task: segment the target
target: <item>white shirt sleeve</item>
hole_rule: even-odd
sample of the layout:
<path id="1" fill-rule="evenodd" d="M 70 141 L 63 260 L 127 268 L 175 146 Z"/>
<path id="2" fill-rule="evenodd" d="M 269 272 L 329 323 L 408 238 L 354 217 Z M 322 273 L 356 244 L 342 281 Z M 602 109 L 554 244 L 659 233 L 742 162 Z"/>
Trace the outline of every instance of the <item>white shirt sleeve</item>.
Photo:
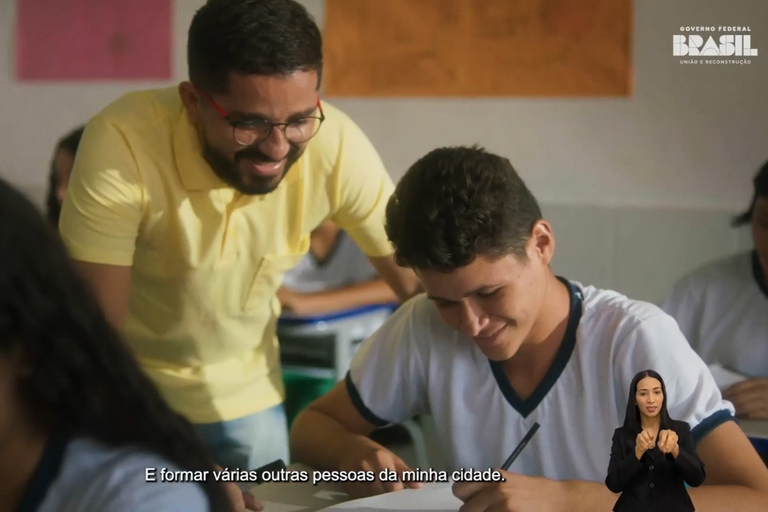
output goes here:
<path id="1" fill-rule="evenodd" d="M 423 317 L 429 304 L 425 296 L 420 295 L 403 304 L 372 336 L 363 343 L 352 360 L 346 382 L 350 397 L 361 415 L 371 423 L 380 426 L 397 423 L 428 412 L 428 399 L 421 344 L 430 343 L 429 331 L 425 328 Z"/>
<path id="2" fill-rule="evenodd" d="M 46 511 L 50 509 L 59 512 L 83 512 L 96 510 L 106 512 L 210 512 L 209 501 L 200 483 L 188 482 L 175 483 L 156 481 L 147 481 L 146 468 L 155 468 L 159 472 L 160 468 L 166 468 L 170 471 L 178 471 L 178 469 L 160 457 L 143 452 L 128 452 L 114 459 L 107 465 L 101 467 L 99 472 L 89 478 L 82 478 L 69 483 L 68 489 L 61 489 L 64 493 L 59 502 L 54 495 L 49 508 L 41 507 Z"/>
<path id="3" fill-rule="evenodd" d="M 700 332 L 702 316 L 700 294 L 696 294 L 692 289 L 692 278 L 689 276 L 675 284 L 672 290 L 662 305 L 662 309 L 675 319 L 681 331 L 685 338 L 695 351 L 699 352 L 700 348 Z"/>
<path id="4" fill-rule="evenodd" d="M 665 383 L 669 416 L 673 419 L 687 422 L 691 428 L 694 438 L 698 442 L 716 427 L 723 423 L 734 419 L 734 409 L 731 403 L 724 400 L 707 366 L 688 344 L 674 319 L 660 311 L 628 327 L 625 340 L 615 354 L 614 365 L 614 374 L 617 378 L 616 387 L 628 399 L 632 379 L 638 372 L 651 369 L 659 373 Z"/>
<path id="5" fill-rule="evenodd" d="M 207 497 L 198 483 L 145 483 L 139 486 L 126 483 L 122 488 L 109 495 L 102 494 L 98 498 L 99 507 L 88 506 L 87 510 L 98 510 L 106 512 L 210 512 Z"/>

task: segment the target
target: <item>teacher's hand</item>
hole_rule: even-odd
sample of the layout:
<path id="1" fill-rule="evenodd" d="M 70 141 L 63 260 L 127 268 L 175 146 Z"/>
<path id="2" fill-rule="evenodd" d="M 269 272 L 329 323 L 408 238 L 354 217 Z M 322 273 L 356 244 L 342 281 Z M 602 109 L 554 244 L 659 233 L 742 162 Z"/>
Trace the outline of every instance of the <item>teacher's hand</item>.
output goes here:
<path id="1" fill-rule="evenodd" d="M 723 398 L 733 403 L 737 416 L 747 419 L 760 420 L 768 420 L 768 379 L 762 378 L 754 378 L 736 384 L 730 387 L 723 392 Z"/>
<path id="2" fill-rule="evenodd" d="M 461 482 L 453 484 L 453 494 L 465 504 L 459 509 L 463 512 L 563 512 L 569 509 L 569 497 L 564 483 L 539 477 L 530 477 L 499 470 L 506 481 L 502 482 Z"/>
<path id="3" fill-rule="evenodd" d="M 662 430 L 659 434 L 659 438 L 658 447 L 662 454 L 670 454 L 676 458 L 679 453 L 678 436 L 673 430 Z"/>

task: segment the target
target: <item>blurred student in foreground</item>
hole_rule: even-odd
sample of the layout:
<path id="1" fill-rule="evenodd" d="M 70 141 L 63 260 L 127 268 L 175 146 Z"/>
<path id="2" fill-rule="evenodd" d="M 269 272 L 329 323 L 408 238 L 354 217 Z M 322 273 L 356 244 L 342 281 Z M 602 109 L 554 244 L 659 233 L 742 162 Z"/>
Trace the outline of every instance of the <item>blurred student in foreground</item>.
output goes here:
<path id="1" fill-rule="evenodd" d="M 284 309 L 298 315 L 324 315 L 374 304 L 393 304 L 398 302 L 397 296 L 384 279 L 380 277 L 368 258 L 344 230 L 331 220 L 326 220 L 311 233 L 309 251 L 302 261 L 285 275 L 282 288 L 277 293 Z"/>
<path id="2" fill-rule="evenodd" d="M 408 471 L 403 460 L 367 436 L 378 427 L 431 413 L 448 470 L 499 468 L 535 421 L 542 426 L 505 476 L 506 482 L 464 482 L 455 484 L 452 492 L 465 503 L 463 510 L 475 512 L 591 512 L 611 509 L 617 498 L 603 483 L 611 448 L 606 443 L 624 417 L 626 392 L 637 372 L 650 367 L 667 376 L 669 414 L 690 424 L 698 455 L 708 468 L 707 485 L 689 491 L 697 511 L 764 511 L 768 492 L 768 471 L 733 417 L 733 407 L 723 400 L 706 365 L 692 350 L 672 318 L 655 305 L 556 276 L 549 266 L 556 248 L 552 226 L 543 218 L 538 203 L 508 160 L 476 148 L 438 148 L 415 163 L 401 179 L 386 208 L 386 228 L 399 263 L 414 269 L 427 293 L 407 301 L 356 351 L 347 377 L 297 416 L 291 431 L 291 452 L 296 462 L 336 470 Z M 368 495 L 401 489 L 404 483 L 375 481 L 345 484 L 351 495 Z"/>
<path id="3" fill-rule="evenodd" d="M 18 512 L 96 511 L 123 512 L 231 512 L 244 510 L 243 495 L 232 485 L 227 488 L 210 477 L 205 483 L 167 483 L 146 481 L 146 468 L 214 472 L 214 465 L 196 431 L 186 419 L 170 410 L 110 325 L 83 282 L 75 274 L 65 250 L 54 231 L 28 200 L 0 179 L 0 503 Z"/>
<path id="4" fill-rule="evenodd" d="M 65 196 L 73 166 L 76 153 L 84 130 L 84 126 L 80 126 L 69 133 L 59 140 L 56 146 L 50 168 L 48 191 L 46 201 L 46 213 L 49 220 L 53 225 L 58 226 L 61 209 Z"/>
<path id="5" fill-rule="evenodd" d="M 723 391 L 724 397 L 733 403 L 737 416 L 747 419 L 768 420 L 768 282 L 765 278 L 768 274 L 768 161 L 754 177 L 754 195 L 749 209 L 733 221 L 735 226 L 751 225 L 754 249 L 709 263 L 686 276 L 675 285 L 663 308 L 674 317 L 690 344 L 707 364 L 718 364 L 745 377 L 745 381 L 732 385 Z"/>

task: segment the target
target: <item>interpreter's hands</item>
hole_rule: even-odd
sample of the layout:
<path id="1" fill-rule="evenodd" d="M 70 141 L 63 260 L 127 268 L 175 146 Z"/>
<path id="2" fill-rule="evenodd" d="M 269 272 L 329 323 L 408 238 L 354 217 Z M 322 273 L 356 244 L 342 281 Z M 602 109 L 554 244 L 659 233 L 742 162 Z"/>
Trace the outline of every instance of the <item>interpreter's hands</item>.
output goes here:
<path id="1" fill-rule="evenodd" d="M 538 477 L 529 477 L 500 470 L 506 482 L 465 482 L 455 483 L 452 488 L 455 496 L 465 503 L 459 512 L 565 512 L 568 508 L 568 495 L 565 483 Z"/>
<path id="2" fill-rule="evenodd" d="M 379 473 L 386 468 L 396 472 L 401 479 L 402 472 L 411 470 L 404 461 L 387 449 L 371 440 L 366 439 L 350 449 L 341 460 L 339 466 L 339 471 L 372 471 L 375 475 L 375 482 L 342 482 L 342 488 L 353 498 L 361 498 L 410 488 L 415 489 L 422 486 L 417 482 L 403 482 L 399 480 L 395 482 L 382 482 L 379 478 Z"/>
<path id="3" fill-rule="evenodd" d="M 654 437 L 649 431 L 643 430 L 637 435 L 635 451 L 637 458 L 640 459 L 645 452 L 645 451 L 653 449 L 656 443 Z"/>
<path id="4" fill-rule="evenodd" d="M 733 403 L 737 416 L 745 419 L 760 420 L 768 420 L 768 379 L 762 378 L 754 378 L 735 384 L 727 389 L 723 393 L 723 398 Z"/>
<path id="5" fill-rule="evenodd" d="M 254 511 L 258 512 L 263 510 L 263 506 L 251 493 L 241 490 L 235 482 L 223 482 L 226 494 L 230 502 L 234 507 L 235 512 L 241 512 Z M 217 465 L 215 467 L 217 471 L 223 471 L 221 467 Z"/>
<path id="6" fill-rule="evenodd" d="M 658 447 L 662 454 L 670 454 L 676 458 L 679 453 L 678 436 L 673 430 L 662 430 L 659 435 Z"/>

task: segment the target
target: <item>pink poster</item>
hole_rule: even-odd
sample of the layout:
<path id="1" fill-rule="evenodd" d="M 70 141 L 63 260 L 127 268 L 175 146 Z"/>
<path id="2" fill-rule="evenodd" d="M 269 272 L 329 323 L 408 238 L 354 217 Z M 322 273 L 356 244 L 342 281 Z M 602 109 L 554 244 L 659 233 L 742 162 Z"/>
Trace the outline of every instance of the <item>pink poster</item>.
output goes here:
<path id="1" fill-rule="evenodd" d="M 171 80 L 171 0 L 17 0 L 15 62 L 17 79 L 21 81 L 83 80 Z"/>

